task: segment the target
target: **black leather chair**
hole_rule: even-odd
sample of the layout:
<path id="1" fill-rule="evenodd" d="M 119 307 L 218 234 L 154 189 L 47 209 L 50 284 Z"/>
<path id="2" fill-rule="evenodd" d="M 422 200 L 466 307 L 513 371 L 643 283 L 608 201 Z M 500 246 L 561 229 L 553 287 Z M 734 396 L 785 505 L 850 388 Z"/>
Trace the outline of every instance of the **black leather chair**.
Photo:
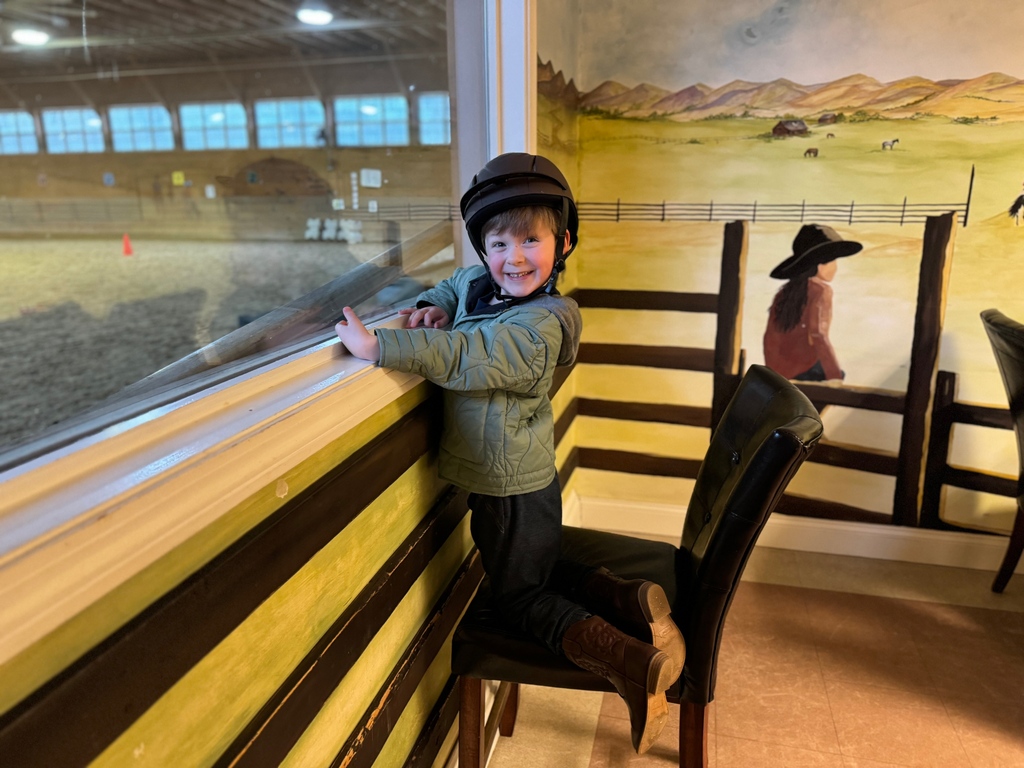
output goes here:
<path id="1" fill-rule="evenodd" d="M 1017 511 L 1008 549 L 992 586 L 994 592 L 1001 593 L 1005 588 L 1019 561 L 1024 550 L 1024 325 L 1012 320 L 994 308 L 981 312 L 981 318 L 991 344 L 1007 395 L 1017 443 L 1019 464 L 1019 474 L 1017 490 Z"/>
<path id="2" fill-rule="evenodd" d="M 817 410 L 798 389 L 765 366 L 750 366 L 714 433 L 686 512 L 680 546 L 598 531 L 563 527 L 563 555 L 570 560 L 604 566 L 625 579 L 644 578 L 662 584 L 673 607 L 673 616 L 686 639 L 687 655 L 681 678 L 668 692 L 668 700 L 680 703 L 680 765 L 686 768 L 706 767 L 707 707 L 714 697 L 717 655 L 727 611 L 755 541 L 787 485 L 823 433 Z M 453 643 L 453 672 L 460 676 L 460 768 L 481 768 L 488 741 L 483 722 L 483 687 L 486 680 L 506 681 L 495 704 L 502 735 L 512 735 L 519 683 L 585 690 L 613 691 L 605 680 L 581 669 L 506 626 L 487 606 L 486 582 L 457 629 Z"/>

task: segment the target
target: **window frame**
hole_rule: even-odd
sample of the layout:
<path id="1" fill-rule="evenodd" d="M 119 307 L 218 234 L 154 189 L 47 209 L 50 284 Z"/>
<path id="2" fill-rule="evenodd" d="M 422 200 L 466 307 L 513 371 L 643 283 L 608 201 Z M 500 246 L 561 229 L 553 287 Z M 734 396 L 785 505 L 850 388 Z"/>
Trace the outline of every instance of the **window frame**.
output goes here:
<path id="1" fill-rule="evenodd" d="M 401 93 L 388 93 L 384 94 L 353 94 L 337 95 L 332 98 L 331 107 L 334 118 L 334 137 L 335 147 L 394 147 L 411 146 L 411 110 L 408 97 Z M 352 102 L 355 109 L 355 120 L 339 116 L 339 104 Z M 393 105 L 402 103 L 404 112 L 401 120 L 388 120 L 388 105 Z M 404 131 L 404 139 L 397 142 L 390 142 L 389 129 L 396 127 Z M 346 129 L 353 129 L 359 137 L 354 141 L 342 137 L 342 132 Z M 380 119 L 375 119 L 375 114 L 368 111 L 379 109 L 373 102 L 380 99 Z M 368 135 L 372 137 L 372 133 L 379 130 L 380 134 L 380 141 L 368 140 Z"/>
<path id="2" fill-rule="evenodd" d="M 157 103 L 110 104 L 107 108 L 107 117 L 110 130 L 110 138 L 112 151 L 119 153 L 138 152 L 157 152 L 172 151 L 176 150 L 173 122 L 173 117 L 169 109 L 165 105 Z M 143 109 L 150 111 L 149 121 L 152 121 L 154 110 L 161 110 L 166 117 L 167 122 L 166 126 L 155 125 L 135 126 L 135 113 Z M 115 124 L 115 112 L 125 111 L 128 122 L 128 129 L 118 128 Z M 136 146 L 138 135 L 148 135 L 152 144 L 150 148 Z M 128 136 L 133 146 L 126 148 L 118 148 L 118 136 Z M 164 131 L 171 144 L 165 147 L 157 146 L 157 135 L 164 136 Z"/>
<path id="3" fill-rule="evenodd" d="M 94 107 L 49 107 L 41 110 L 41 117 L 46 153 L 54 155 L 75 154 L 98 154 L 108 151 L 106 134 L 103 117 Z M 68 135 L 81 138 L 82 148 L 68 148 Z M 47 121 L 56 116 L 60 117 L 61 126 L 59 131 L 52 130 Z M 83 127 L 79 128 L 73 124 L 69 127 L 66 120 L 72 116 L 81 121 Z M 86 130 L 94 118 L 99 124 L 97 130 Z M 99 139 L 98 148 L 95 140 L 90 144 L 90 137 Z M 58 139 L 63 148 L 55 149 Z"/>
<path id="4" fill-rule="evenodd" d="M 15 129 L 13 133 L 8 134 L 4 132 L 0 125 L 0 155 L 6 156 L 40 154 L 39 137 L 37 133 L 35 117 L 30 111 L 16 109 L 14 110 L 0 110 L 0 118 L 4 115 L 12 115 L 15 122 Z M 13 139 L 19 146 L 19 150 L 14 152 L 8 152 L 3 148 L 8 139 Z M 17 124 L 22 117 L 27 118 L 28 130 L 22 132 Z M 33 149 L 29 150 L 24 149 L 24 137 L 30 138 Z"/>
<path id="5" fill-rule="evenodd" d="M 250 130 L 250 116 L 244 101 L 202 101 L 198 102 L 182 102 L 176 106 L 180 125 L 181 149 L 188 152 L 199 151 L 211 151 L 251 149 Z M 210 140 L 215 128 L 206 119 L 208 110 L 219 109 L 223 111 L 223 145 L 211 146 Z M 199 109 L 202 118 L 198 125 L 192 124 L 186 115 L 193 109 Z M 231 144 L 231 136 L 244 135 L 245 143 L 241 145 Z M 241 124 L 231 123 L 232 117 L 241 110 Z M 200 137 L 202 146 L 188 146 Z M 220 123 L 212 118 L 219 113 L 215 112 L 209 116 L 212 123 Z"/>

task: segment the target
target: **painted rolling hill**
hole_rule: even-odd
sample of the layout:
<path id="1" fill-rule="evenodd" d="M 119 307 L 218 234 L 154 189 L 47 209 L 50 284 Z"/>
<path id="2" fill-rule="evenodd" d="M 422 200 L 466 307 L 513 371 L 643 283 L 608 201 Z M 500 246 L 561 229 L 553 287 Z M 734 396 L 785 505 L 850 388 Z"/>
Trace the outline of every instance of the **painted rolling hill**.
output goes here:
<path id="1" fill-rule="evenodd" d="M 548 65 L 541 64 L 539 77 L 542 94 L 573 107 L 593 112 L 629 117 L 659 117 L 682 121 L 700 119 L 715 115 L 744 115 L 760 117 L 815 117 L 827 112 L 867 112 L 893 118 L 904 118 L 922 114 L 938 115 L 953 118 L 994 118 L 1004 120 L 1024 120 L 1024 81 L 1002 73 L 992 73 L 971 79 L 934 81 L 921 77 L 910 77 L 886 83 L 861 74 L 856 74 L 826 83 L 803 85 L 784 79 L 761 83 L 737 80 L 716 88 L 699 82 L 675 92 L 645 83 L 632 88 L 609 79 L 588 92 L 578 92 L 570 79 L 568 88 L 561 72 L 554 73 Z M 565 97 L 554 91 L 565 91 Z"/>

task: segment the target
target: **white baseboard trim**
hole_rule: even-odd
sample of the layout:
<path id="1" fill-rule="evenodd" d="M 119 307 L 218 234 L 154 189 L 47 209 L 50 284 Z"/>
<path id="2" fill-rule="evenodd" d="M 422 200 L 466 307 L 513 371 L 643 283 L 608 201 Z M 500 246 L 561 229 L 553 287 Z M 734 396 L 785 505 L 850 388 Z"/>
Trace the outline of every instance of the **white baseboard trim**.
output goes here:
<path id="1" fill-rule="evenodd" d="M 998 570 L 1007 549 L 1007 537 L 958 532 L 926 530 L 896 526 L 805 518 L 777 514 L 770 517 L 758 541 L 758 546 L 792 550 L 994 571 Z M 572 494 L 574 501 L 565 508 L 572 508 L 579 521 L 565 523 L 679 542 L 685 506 L 582 497 Z M 1024 558 L 1014 572 L 1024 574 Z"/>

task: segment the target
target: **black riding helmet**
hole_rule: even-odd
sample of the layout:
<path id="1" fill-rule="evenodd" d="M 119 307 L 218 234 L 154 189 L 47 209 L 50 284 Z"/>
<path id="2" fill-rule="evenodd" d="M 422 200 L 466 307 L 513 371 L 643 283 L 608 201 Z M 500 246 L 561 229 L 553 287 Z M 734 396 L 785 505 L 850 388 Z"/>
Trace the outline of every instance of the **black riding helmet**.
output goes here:
<path id="1" fill-rule="evenodd" d="M 563 253 L 564 237 L 556 237 L 556 246 L 554 270 L 541 291 L 549 294 L 554 290 L 557 274 L 565 269 L 565 260 L 576 247 L 578 240 L 578 212 L 568 183 L 555 164 L 544 157 L 527 153 L 506 153 L 492 159 L 474 176 L 471 186 L 461 199 L 460 207 L 469 237 L 481 260 L 486 266 L 486 255 L 482 235 L 483 226 L 494 216 L 513 208 L 529 206 L 544 206 L 554 209 L 559 215 L 559 231 L 570 233 L 570 248 Z M 504 297 L 495 285 L 499 297 L 508 300 L 514 297 Z"/>

